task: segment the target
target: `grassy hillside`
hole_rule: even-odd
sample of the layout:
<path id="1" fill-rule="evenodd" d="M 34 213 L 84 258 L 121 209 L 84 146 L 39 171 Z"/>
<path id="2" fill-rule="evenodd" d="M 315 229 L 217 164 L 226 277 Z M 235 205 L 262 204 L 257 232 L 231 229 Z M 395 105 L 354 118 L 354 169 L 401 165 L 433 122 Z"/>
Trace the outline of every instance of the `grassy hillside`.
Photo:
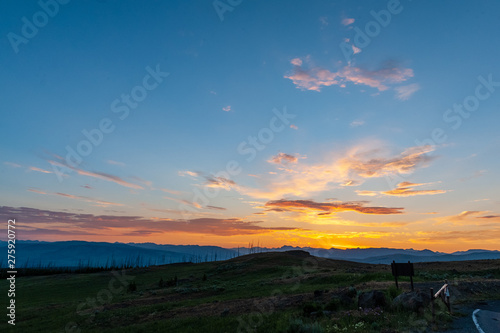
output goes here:
<path id="1" fill-rule="evenodd" d="M 16 281 L 16 327 L 7 329 L 25 332 L 271 332 L 375 332 L 379 331 L 398 332 L 413 326 L 417 331 L 429 325 L 430 313 L 410 314 L 387 308 L 359 311 L 355 300 L 358 293 L 367 290 L 383 290 L 389 302 L 400 292 L 395 289 L 389 266 L 358 263 L 318 258 L 301 251 L 253 254 L 219 262 L 174 264 L 121 271 L 86 274 L 61 274 L 49 276 L 19 277 Z M 425 290 L 440 288 L 445 278 L 452 284 L 453 303 L 500 297 L 500 260 L 481 261 L 416 264 L 416 287 Z M 439 314 L 442 321 L 449 320 L 449 316 L 440 305 Z M 1 280 L 0 287 L 4 290 L 8 289 L 6 280 Z M 408 283 L 402 282 L 402 288 L 408 290 Z M 3 328 L 8 325 L 4 321 L 0 324 Z M 322 316 L 320 310 L 327 310 Z"/>

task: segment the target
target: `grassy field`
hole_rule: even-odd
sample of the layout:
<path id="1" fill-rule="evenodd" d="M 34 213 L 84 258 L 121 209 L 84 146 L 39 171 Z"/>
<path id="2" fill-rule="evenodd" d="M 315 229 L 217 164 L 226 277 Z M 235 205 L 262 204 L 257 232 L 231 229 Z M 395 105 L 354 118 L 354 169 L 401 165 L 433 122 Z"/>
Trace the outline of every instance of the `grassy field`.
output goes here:
<path id="1" fill-rule="evenodd" d="M 192 264 L 188 263 L 85 274 L 61 274 L 45 276 L 18 277 L 16 281 L 16 326 L 7 325 L 5 318 L 0 331 L 36 332 L 291 332 L 404 332 L 411 328 L 417 332 L 431 326 L 429 310 L 419 313 L 406 313 L 390 307 L 359 311 L 355 297 L 362 291 L 383 290 L 389 302 L 402 291 L 395 288 L 390 266 L 365 264 L 317 258 L 300 251 L 281 253 L 265 253 L 248 255 L 224 261 Z M 444 279 L 448 279 L 452 287 L 452 300 L 454 304 L 478 300 L 500 299 L 500 260 L 415 264 L 416 275 L 414 279 L 416 287 L 427 291 L 431 286 L 436 290 L 442 286 Z M 441 302 L 437 302 L 439 327 L 452 319 Z M 401 278 L 403 291 L 409 289 L 408 279 Z M 8 291 L 7 280 L 1 280 L 0 286 L 3 291 Z M 354 302 L 342 302 L 347 294 Z"/>

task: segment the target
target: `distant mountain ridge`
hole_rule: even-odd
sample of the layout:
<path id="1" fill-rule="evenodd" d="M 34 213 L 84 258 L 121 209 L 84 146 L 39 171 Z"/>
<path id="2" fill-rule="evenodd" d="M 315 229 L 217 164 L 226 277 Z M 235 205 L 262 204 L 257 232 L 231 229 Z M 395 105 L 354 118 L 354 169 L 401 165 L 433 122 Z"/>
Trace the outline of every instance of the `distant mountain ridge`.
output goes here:
<path id="1" fill-rule="evenodd" d="M 214 246 L 161 244 L 149 243 L 118 243 L 75 241 L 60 241 L 56 242 L 34 241 L 16 241 L 16 267 L 75 267 L 88 266 L 92 267 L 103 266 L 139 266 L 158 265 L 181 262 L 199 262 L 225 260 L 241 255 L 252 253 L 273 251 L 280 252 L 295 250 L 307 251 L 314 256 L 332 259 L 374 264 L 390 264 L 393 260 L 397 262 L 422 262 L 476 260 L 487 259 L 500 259 L 500 251 L 474 249 L 449 253 L 436 252 L 430 250 L 398 249 L 386 248 L 328 249 L 304 247 L 283 246 L 279 248 L 251 247 L 225 248 Z M 0 249 L 6 253 L 7 242 L 0 240 Z M 0 261 L 0 267 L 4 267 L 8 264 L 3 257 Z"/>

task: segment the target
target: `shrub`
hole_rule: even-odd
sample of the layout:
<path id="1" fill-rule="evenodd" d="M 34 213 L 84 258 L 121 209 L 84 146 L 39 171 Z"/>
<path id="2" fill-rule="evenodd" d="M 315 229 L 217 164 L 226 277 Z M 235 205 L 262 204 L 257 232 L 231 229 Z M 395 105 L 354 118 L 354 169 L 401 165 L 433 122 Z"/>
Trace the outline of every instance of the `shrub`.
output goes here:
<path id="1" fill-rule="evenodd" d="M 132 281 L 127 287 L 127 291 L 129 292 L 133 292 L 137 290 L 137 287 L 135 281 Z"/>
<path id="2" fill-rule="evenodd" d="M 392 300 L 398 296 L 402 293 L 402 290 L 397 288 L 395 285 L 391 285 L 387 290 L 387 294 L 390 299 Z"/>
<path id="3" fill-rule="evenodd" d="M 335 299 L 330 300 L 330 302 L 326 304 L 324 308 L 325 310 L 334 312 L 339 310 L 340 308 L 340 300 L 337 298 L 333 298 Z"/>
<path id="4" fill-rule="evenodd" d="M 355 287 L 351 286 L 350 286 L 348 290 L 347 296 L 351 298 L 355 297 L 356 295 L 357 297 L 357 291 Z"/>
<path id="5" fill-rule="evenodd" d="M 303 312 L 305 316 L 308 316 L 313 312 L 321 311 L 322 309 L 321 305 L 320 305 L 317 303 L 306 303 L 303 307 Z"/>
<path id="6" fill-rule="evenodd" d="M 161 278 L 160 282 L 163 282 L 163 287 L 168 287 L 177 286 L 178 284 L 178 280 L 176 275 L 175 277 L 170 279 L 165 282 L 164 283 L 162 279 Z M 162 287 L 161 285 L 160 287 Z"/>

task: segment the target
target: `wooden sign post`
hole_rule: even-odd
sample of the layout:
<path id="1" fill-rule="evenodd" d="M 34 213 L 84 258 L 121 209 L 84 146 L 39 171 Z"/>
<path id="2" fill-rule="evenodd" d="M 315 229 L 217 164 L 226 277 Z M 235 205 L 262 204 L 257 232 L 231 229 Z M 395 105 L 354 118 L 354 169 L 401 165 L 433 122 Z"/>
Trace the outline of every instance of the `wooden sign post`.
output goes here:
<path id="1" fill-rule="evenodd" d="M 398 283 L 398 276 L 409 276 L 410 278 L 412 291 L 414 291 L 413 279 L 414 273 L 413 263 L 407 262 L 409 263 L 395 263 L 395 261 L 393 261 L 391 265 L 392 270 L 392 274 L 395 278 L 396 287 L 399 288 Z"/>

